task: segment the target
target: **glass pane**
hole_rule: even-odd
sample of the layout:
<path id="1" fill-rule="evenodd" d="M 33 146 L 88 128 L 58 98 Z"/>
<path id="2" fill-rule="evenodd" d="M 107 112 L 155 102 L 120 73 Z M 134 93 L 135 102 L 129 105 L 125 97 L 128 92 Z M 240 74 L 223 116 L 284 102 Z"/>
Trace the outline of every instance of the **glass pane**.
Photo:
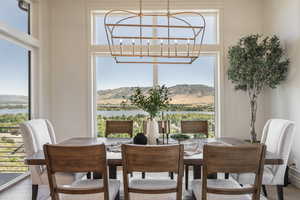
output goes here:
<path id="1" fill-rule="evenodd" d="M 107 39 L 106 32 L 104 26 L 104 16 L 102 15 L 96 15 L 95 18 L 95 30 L 94 41 L 96 45 L 107 45 Z M 138 37 L 140 33 L 140 28 L 138 27 L 116 27 L 114 30 L 113 35 L 116 36 L 132 36 Z M 107 23 L 116 23 L 125 18 L 127 18 L 124 16 L 115 16 L 107 18 Z M 120 23 L 131 24 L 139 24 L 139 20 L 141 20 L 137 17 L 133 17 L 135 18 L 130 18 L 125 21 L 120 22 Z M 150 37 L 152 36 L 152 28 L 148 28 L 144 27 L 143 29 L 142 27 L 142 32 L 143 36 Z M 148 16 L 144 16 L 146 17 L 142 17 L 142 23 L 145 24 L 152 24 L 152 17 Z M 122 41 L 123 45 L 129 44 L 133 43 L 131 39 L 123 39 Z M 115 44 L 119 44 L 120 42 L 119 38 L 114 40 Z M 143 44 L 147 44 L 147 40 L 142 40 Z M 139 44 L 139 40 L 135 40 L 135 44 Z"/>
<path id="2" fill-rule="evenodd" d="M 24 154 L 24 149 L 22 145 L 22 138 L 18 130 L 18 124 L 28 119 L 29 102 L 28 93 L 28 76 L 29 70 L 28 63 L 28 50 L 9 42 L 5 40 L 0 40 L 0 118 L 0 161 L 0 186 L 27 171 L 27 167 L 25 165 L 22 157 Z"/>
<path id="3" fill-rule="evenodd" d="M 28 33 L 28 25 L 29 27 L 28 20 L 28 12 L 23 10 L 18 7 L 18 1 L 16 0 L 1 0 L 0 5 L 0 21 L 3 23 L 8 25 L 9 26 L 19 30 L 20 31 Z"/>
<path id="4" fill-rule="evenodd" d="M 146 119 L 147 117 L 145 112 L 129 105 L 130 106 L 124 106 L 121 104 L 125 97 L 127 97 L 131 94 L 134 87 L 140 87 L 144 90 L 149 89 L 152 85 L 152 65 L 148 65 L 144 64 L 143 65 L 135 64 L 116 64 L 113 58 L 109 57 L 96 57 L 96 63 L 97 107 L 98 136 L 104 136 L 105 124 L 105 120 L 134 120 L 134 134 L 142 131 L 142 121 Z"/>
<path id="5" fill-rule="evenodd" d="M 203 44 L 217 44 L 217 15 L 215 14 L 203 14 L 203 16 L 205 20 L 206 27 L 204 36 L 203 40 Z M 194 16 L 188 15 L 178 15 L 177 18 L 170 18 L 170 24 L 173 25 L 183 26 L 187 26 L 186 22 L 191 24 L 193 26 L 203 26 L 204 24 L 202 19 L 198 16 L 192 15 Z M 170 37 L 174 37 L 178 38 L 193 37 L 194 35 L 192 29 L 188 29 L 173 28 L 175 29 L 170 29 Z M 168 33 L 167 29 L 158 29 L 157 33 L 159 37 L 167 37 Z M 158 17 L 158 24 L 167 25 L 167 18 L 165 17 Z M 186 44 L 186 41 L 178 40 L 178 44 Z M 200 42 L 201 38 L 202 37 L 198 37 L 196 43 Z M 200 29 L 195 29 L 196 33 Z"/>
<path id="6" fill-rule="evenodd" d="M 214 137 L 214 124 L 215 106 L 214 93 L 215 89 L 214 82 L 214 74 L 216 63 L 216 55 L 203 55 L 192 64 L 180 65 L 159 65 L 158 72 L 159 85 L 166 85 L 169 89 L 171 95 L 169 96 L 172 98 L 170 110 L 166 114 L 166 119 L 171 120 L 171 133 L 180 133 L 180 120 L 208 120 L 209 124 L 209 136 Z"/>

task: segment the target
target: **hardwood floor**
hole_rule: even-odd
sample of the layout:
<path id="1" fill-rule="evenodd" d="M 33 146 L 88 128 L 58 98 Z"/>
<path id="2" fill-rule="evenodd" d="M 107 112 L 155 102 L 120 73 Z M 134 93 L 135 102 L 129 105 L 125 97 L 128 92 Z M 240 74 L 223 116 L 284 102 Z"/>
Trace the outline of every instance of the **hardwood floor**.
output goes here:
<path id="1" fill-rule="evenodd" d="M 29 177 L 19 183 L 4 191 L 0 193 L 0 199 L 3 200 L 31 200 L 31 182 L 30 177 Z M 285 200 L 299 200 L 300 194 L 300 189 L 293 187 L 295 186 L 289 185 L 288 187 L 284 188 L 284 192 Z M 48 200 L 49 198 L 48 194 L 49 192 L 48 188 L 44 186 L 41 186 L 39 192 L 40 190 L 38 199 L 41 200 Z M 276 197 L 276 192 L 275 187 L 269 187 L 267 188 L 269 197 L 268 200 L 277 200 Z M 185 191 L 184 194 L 184 200 L 191 200 L 191 196 L 190 192 Z M 120 172 L 119 174 L 118 172 L 118 177 L 122 177 Z M 140 173 L 135 175 L 136 176 L 140 177 Z M 151 178 L 155 176 L 151 175 L 150 174 Z M 192 177 L 190 177 L 190 180 L 192 180 Z M 123 199 L 121 196 L 121 200 Z M 123 190 L 122 187 L 121 190 Z"/>

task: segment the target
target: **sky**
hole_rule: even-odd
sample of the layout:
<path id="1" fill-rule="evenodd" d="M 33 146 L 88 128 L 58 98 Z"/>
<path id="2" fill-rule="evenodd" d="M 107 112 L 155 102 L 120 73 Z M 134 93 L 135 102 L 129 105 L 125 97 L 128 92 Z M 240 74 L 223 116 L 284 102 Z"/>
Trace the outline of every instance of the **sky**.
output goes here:
<path id="1" fill-rule="evenodd" d="M 148 64 L 116 64 L 112 58 L 108 57 L 96 57 L 97 90 L 110 89 L 121 87 L 144 86 L 152 86 L 153 82 L 152 72 L 153 73 L 152 65 Z M 28 95 L 28 61 L 27 50 L 17 45 L 0 38 L 0 94 L 21 95 Z M 213 56 L 202 56 L 190 65 L 158 65 L 158 83 L 161 85 L 171 86 L 179 84 L 202 84 L 210 86 L 214 86 L 214 71 L 216 58 Z M 14 28 L 23 32 L 27 32 L 27 14 L 17 7 L 17 0 L 1 0 L 0 13 L 0 22 L 4 23 Z M 206 17 L 207 23 L 207 33 L 213 33 L 213 18 L 209 17 Z M 214 43 L 215 34 L 208 34 L 205 38 L 206 43 Z M 96 24 L 97 30 L 103 30 L 103 23 L 102 18 L 97 19 L 100 23 Z M 104 31 L 99 31 L 96 35 L 100 38 L 104 38 Z M 96 40 L 99 44 L 103 41 Z"/>
<path id="2" fill-rule="evenodd" d="M 0 38 L 0 94 L 24 95 L 28 95 L 28 63 L 27 50 L 19 46 Z M 23 11 L 18 8 L 16 0 L 1 0 L 0 13 L 0 22 L 6 24 L 11 27 L 23 32 L 27 32 L 27 14 Z"/>
<path id="3" fill-rule="evenodd" d="M 116 64 L 113 58 L 109 57 L 96 57 L 96 64 L 97 90 L 112 89 L 122 87 L 136 87 L 153 86 L 153 69 L 151 64 Z M 173 86 L 179 84 L 202 84 L 210 86 L 214 86 L 214 73 L 216 57 L 212 55 L 211 56 L 207 55 L 208 56 L 202 56 L 195 60 L 193 64 L 172 65 L 168 64 L 158 65 L 158 81 L 159 85 Z"/>

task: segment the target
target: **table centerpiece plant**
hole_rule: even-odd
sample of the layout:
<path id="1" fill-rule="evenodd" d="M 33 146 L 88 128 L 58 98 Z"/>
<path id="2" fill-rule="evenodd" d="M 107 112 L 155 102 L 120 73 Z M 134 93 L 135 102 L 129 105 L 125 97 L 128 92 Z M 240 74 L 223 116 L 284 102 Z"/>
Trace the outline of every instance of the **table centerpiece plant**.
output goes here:
<path id="1" fill-rule="evenodd" d="M 125 103 L 128 101 L 133 105 L 140 109 L 141 109 L 149 114 L 149 119 L 148 117 L 147 124 L 146 135 L 148 139 L 148 144 L 156 144 L 156 142 L 159 136 L 159 130 L 158 123 L 156 119 L 160 112 L 168 109 L 171 99 L 169 96 L 169 92 L 168 88 L 164 85 L 160 86 L 155 86 L 144 93 L 141 88 L 137 87 L 138 88 L 134 88 L 132 95 L 131 95 L 123 102 Z"/>
<path id="2" fill-rule="evenodd" d="M 264 37 L 258 34 L 253 34 L 240 39 L 237 45 L 230 47 L 228 54 L 229 62 L 228 77 L 235 86 L 235 90 L 241 90 L 247 92 L 250 104 L 250 134 L 252 143 L 257 143 L 257 136 L 255 127 L 257 108 L 257 101 L 259 96 L 265 89 L 269 88 L 273 89 L 277 87 L 280 83 L 286 79 L 288 70 L 289 60 L 285 55 L 283 48 L 280 45 L 280 39 L 276 36 L 268 37 Z"/>

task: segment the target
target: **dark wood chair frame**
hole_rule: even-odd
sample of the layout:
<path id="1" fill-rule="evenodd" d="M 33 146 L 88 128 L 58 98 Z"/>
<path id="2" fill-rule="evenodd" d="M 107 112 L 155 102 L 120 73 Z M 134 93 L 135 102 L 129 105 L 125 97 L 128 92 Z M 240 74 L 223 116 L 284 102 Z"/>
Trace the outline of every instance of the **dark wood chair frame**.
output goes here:
<path id="1" fill-rule="evenodd" d="M 174 193 L 176 192 L 176 200 L 182 200 L 182 186 L 183 170 L 184 166 L 183 163 L 184 153 L 184 149 L 183 145 L 167 145 L 155 146 L 133 145 L 122 145 L 123 171 L 124 190 L 124 194 L 125 200 L 129 200 L 130 198 L 129 193 L 157 194 Z M 154 172 L 152 173 L 161 172 L 172 172 L 177 173 L 177 184 L 176 188 L 166 189 L 148 190 L 142 189 L 130 188 L 129 185 L 128 174 L 133 172 Z"/>
<path id="2" fill-rule="evenodd" d="M 196 134 L 204 134 L 207 139 L 208 137 L 208 121 L 204 120 L 182 120 L 181 123 L 181 133 Z M 189 178 L 189 169 L 191 165 L 185 165 L 185 186 L 186 190 L 188 190 Z M 200 173 L 201 175 L 201 172 Z"/>
<path id="3" fill-rule="evenodd" d="M 95 145 L 79 146 L 68 146 L 56 145 L 44 144 L 44 151 L 46 162 L 50 190 L 51 200 L 59 200 L 59 193 L 70 194 L 87 194 L 104 193 L 104 200 L 109 200 L 109 191 L 107 170 L 106 149 L 104 144 Z M 91 171 L 96 172 L 102 175 L 103 179 L 103 187 L 83 188 L 76 188 L 61 186 L 57 185 L 55 175 L 55 173 L 61 172 L 74 173 L 87 172 Z M 119 193 L 116 198 L 119 199 Z"/>
<path id="4" fill-rule="evenodd" d="M 248 144 L 250 145 L 230 146 L 221 146 L 205 145 L 203 151 L 203 167 L 202 190 L 202 200 L 207 200 L 207 193 L 210 193 L 224 195 L 235 195 L 252 194 L 252 200 L 260 200 L 260 192 L 262 184 L 262 179 L 263 175 L 265 158 L 266 150 L 266 146 L 262 144 Z M 207 186 L 207 180 L 209 175 L 219 173 L 255 173 L 255 180 L 253 185 L 245 187 L 237 188 L 213 188 Z"/>
<path id="5" fill-rule="evenodd" d="M 107 120 L 106 122 L 105 133 L 105 137 L 107 137 L 111 134 L 128 134 L 132 139 L 133 133 L 133 121 L 131 120 Z"/>

